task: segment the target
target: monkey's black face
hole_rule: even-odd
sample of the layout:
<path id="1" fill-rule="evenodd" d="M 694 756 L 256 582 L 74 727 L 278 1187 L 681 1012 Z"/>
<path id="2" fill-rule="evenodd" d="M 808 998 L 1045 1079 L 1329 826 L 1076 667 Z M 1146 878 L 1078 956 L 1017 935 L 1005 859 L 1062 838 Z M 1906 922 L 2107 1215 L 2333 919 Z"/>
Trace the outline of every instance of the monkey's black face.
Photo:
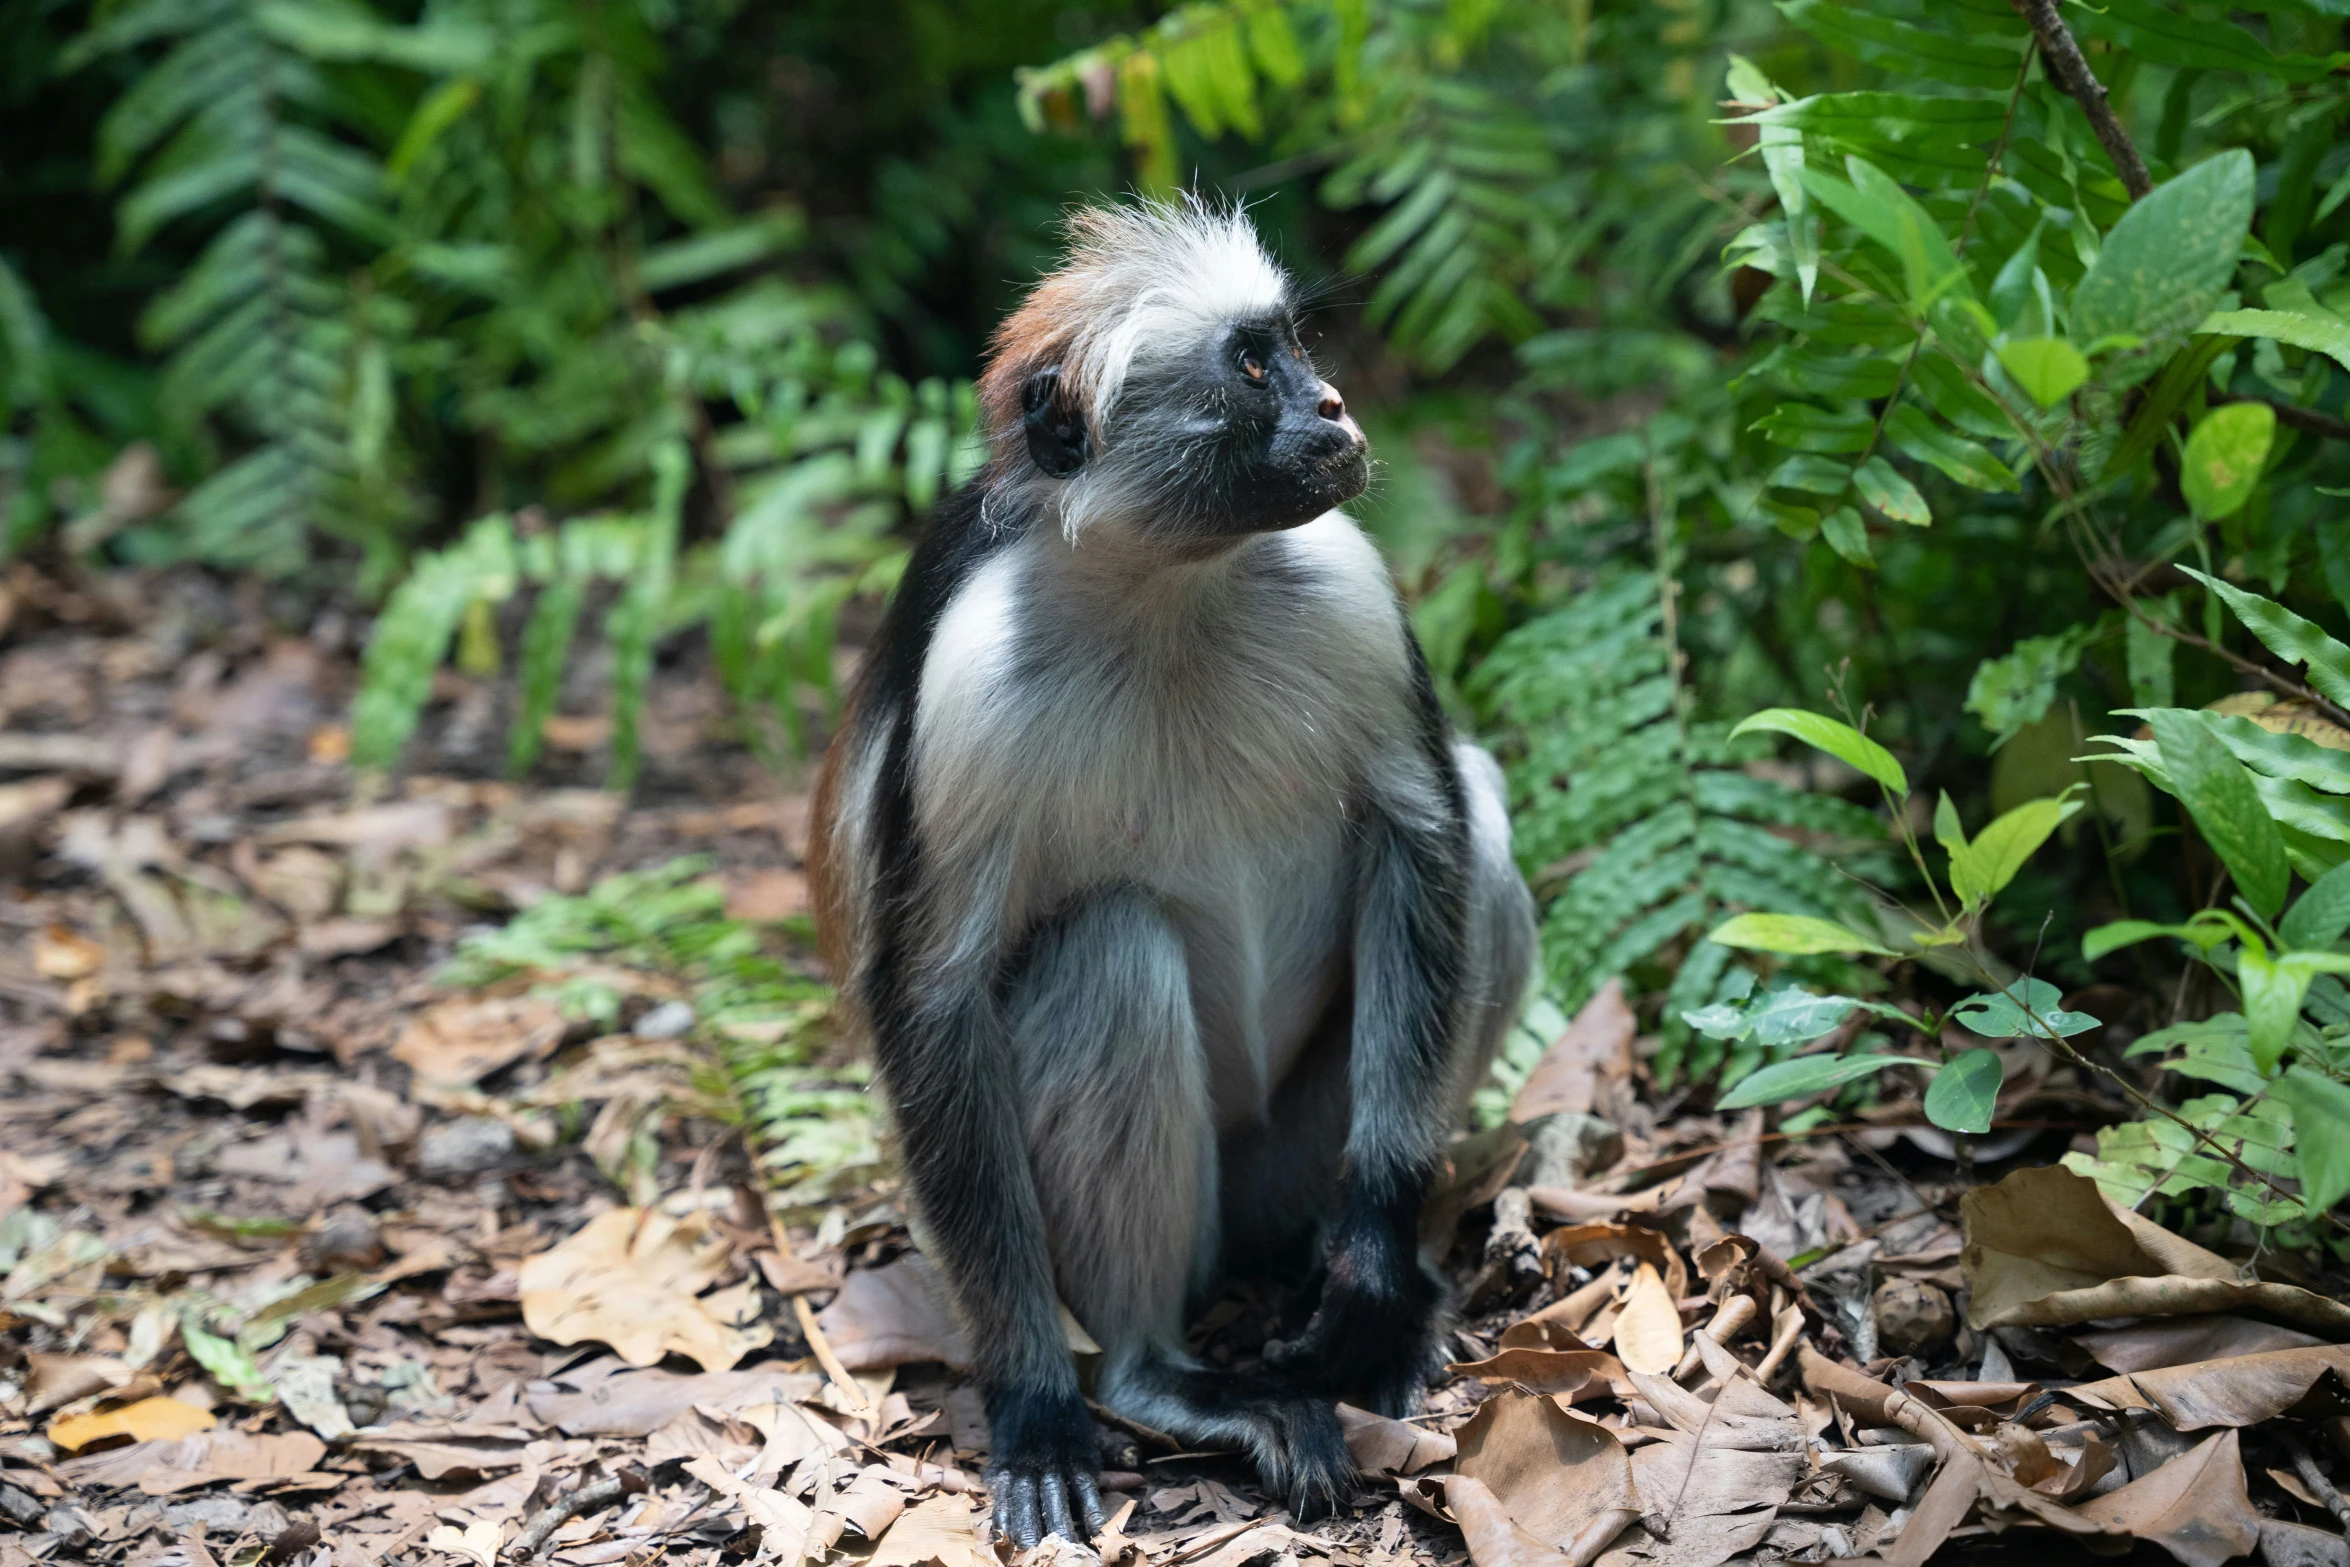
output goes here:
<path id="1" fill-rule="evenodd" d="M 1316 374 L 1288 318 L 1232 324 L 1209 336 L 1205 348 L 1179 357 L 1141 359 L 1129 369 L 1099 450 L 1067 401 L 1057 368 L 1039 372 L 1026 385 L 1026 437 L 1036 467 L 1057 478 L 1085 476 L 1124 499 L 1110 508 L 1141 515 L 1155 526 L 1193 537 L 1238 535 L 1295 528 L 1360 495 L 1368 481 L 1367 443 L 1336 389 Z"/>
<path id="2" fill-rule="evenodd" d="M 1300 525 L 1361 494 L 1368 480 L 1367 442 L 1335 387 L 1321 379 L 1307 358 L 1290 321 L 1235 326 L 1199 378 L 1206 383 L 1192 406 L 1221 416 L 1219 429 L 1201 432 L 1195 479 L 1206 482 L 1208 507 L 1222 518 L 1222 530 L 1236 532 L 1272 531 Z"/>

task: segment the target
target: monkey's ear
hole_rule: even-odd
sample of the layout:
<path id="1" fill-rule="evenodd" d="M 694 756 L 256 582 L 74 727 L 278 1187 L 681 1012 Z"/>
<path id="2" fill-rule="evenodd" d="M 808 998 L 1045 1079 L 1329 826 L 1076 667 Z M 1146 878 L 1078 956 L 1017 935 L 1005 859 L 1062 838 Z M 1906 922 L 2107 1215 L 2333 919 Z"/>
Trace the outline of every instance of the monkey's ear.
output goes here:
<path id="1" fill-rule="evenodd" d="M 1034 372 L 1024 384 L 1022 398 L 1026 443 L 1033 461 L 1046 475 L 1065 479 L 1077 473 L 1090 456 L 1090 439 L 1087 427 L 1057 365 Z"/>

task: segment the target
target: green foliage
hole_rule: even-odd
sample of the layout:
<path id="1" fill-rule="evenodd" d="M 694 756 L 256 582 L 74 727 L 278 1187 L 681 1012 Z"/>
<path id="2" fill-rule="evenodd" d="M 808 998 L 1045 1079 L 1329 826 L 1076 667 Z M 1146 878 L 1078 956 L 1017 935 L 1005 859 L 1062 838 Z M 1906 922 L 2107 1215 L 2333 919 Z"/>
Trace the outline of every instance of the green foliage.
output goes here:
<path id="1" fill-rule="evenodd" d="M 612 1028 L 631 995 L 681 994 L 693 1012 L 686 1043 L 700 1052 L 698 1111 L 722 1115 L 739 1126 L 785 1206 L 815 1200 L 838 1183 L 869 1173 L 879 1157 L 864 1068 L 823 1064 L 817 1056 L 832 991 L 771 953 L 768 938 L 751 922 L 725 916 L 725 892 L 702 857 L 686 857 L 652 869 L 607 876 L 583 895 L 543 897 L 502 927 L 468 933 L 440 977 L 443 983 L 476 988 L 520 976 L 553 993 L 568 1010 Z"/>
<path id="2" fill-rule="evenodd" d="M 1646 962 L 1716 921 L 1726 905 L 1774 903 L 1823 922 L 1866 915 L 1866 903 L 1827 855 L 1773 829 L 1792 829 L 1822 846 L 1850 847 L 1882 836 L 1873 815 L 1737 770 L 1723 729 L 1688 723 L 1676 686 L 1665 611 L 1655 573 L 1611 567 L 1566 606 L 1529 622 L 1502 640 L 1476 673 L 1470 689 L 1494 719 L 1528 739 L 1505 763 L 1516 813 L 1518 857 L 1549 900 L 1541 935 L 1550 984 L 1571 1010 L 1607 978 Z M 1673 997 L 1686 1007 L 1706 1003 L 1728 960 L 1725 948 L 1698 944 L 1680 966 Z"/>

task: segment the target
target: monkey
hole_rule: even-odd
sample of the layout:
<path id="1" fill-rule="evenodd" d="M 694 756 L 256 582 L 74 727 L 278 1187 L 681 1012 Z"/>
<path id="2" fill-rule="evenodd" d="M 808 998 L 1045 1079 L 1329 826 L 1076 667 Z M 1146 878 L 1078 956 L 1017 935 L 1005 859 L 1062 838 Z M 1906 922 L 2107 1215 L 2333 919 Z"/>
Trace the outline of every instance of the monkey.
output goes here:
<path id="1" fill-rule="evenodd" d="M 1064 1333 L 1063 1305 L 1102 1348 L 1093 1393 L 1106 1408 L 1188 1442 L 1236 1446 L 1302 1518 L 1338 1505 L 1355 1479 L 1334 1402 L 1399 1416 L 1415 1409 L 1441 1356 L 1446 1288 L 1419 1248 L 1419 1214 L 1454 1128 L 1531 981 L 1534 905 L 1512 858 L 1501 771 L 1487 752 L 1453 734 L 1382 556 L 1343 510 L 1370 478 L 1366 436 L 1300 342 L 1295 291 L 1243 213 L 1192 200 L 1083 209 L 1070 218 L 1068 254 L 998 329 L 978 387 L 986 455 L 980 471 L 933 514 L 866 654 L 814 788 L 808 860 L 823 952 L 874 1057 L 909 1182 L 914 1238 L 940 1269 L 968 1332 L 992 1435 L 988 1477 L 997 1531 L 1020 1547 L 1102 1530 L 1095 1428 Z M 1314 1304 L 1304 1327 L 1246 1372 L 1207 1366 L 1186 1352 L 1184 1327 L 1220 1278 L 1287 1275 Z"/>

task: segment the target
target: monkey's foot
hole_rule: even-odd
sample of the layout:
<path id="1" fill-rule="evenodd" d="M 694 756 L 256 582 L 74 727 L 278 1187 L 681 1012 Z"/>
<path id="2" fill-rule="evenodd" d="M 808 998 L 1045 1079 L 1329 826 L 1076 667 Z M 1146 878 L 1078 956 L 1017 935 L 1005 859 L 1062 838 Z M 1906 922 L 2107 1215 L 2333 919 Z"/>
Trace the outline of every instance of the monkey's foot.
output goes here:
<path id="1" fill-rule="evenodd" d="M 996 1530 L 1023 1552 L 1035 1546 L 1050 1533 L 1083 1544 L 1104 1530 L 1106 1521 L 1097 1484 L 1099 1453 L 1091 1416 L 1076 1394 L 1037 1393 L 1006 1394 L 991 1412 L 991 1461 L 986 1474 L 992 1497 Z"/>

